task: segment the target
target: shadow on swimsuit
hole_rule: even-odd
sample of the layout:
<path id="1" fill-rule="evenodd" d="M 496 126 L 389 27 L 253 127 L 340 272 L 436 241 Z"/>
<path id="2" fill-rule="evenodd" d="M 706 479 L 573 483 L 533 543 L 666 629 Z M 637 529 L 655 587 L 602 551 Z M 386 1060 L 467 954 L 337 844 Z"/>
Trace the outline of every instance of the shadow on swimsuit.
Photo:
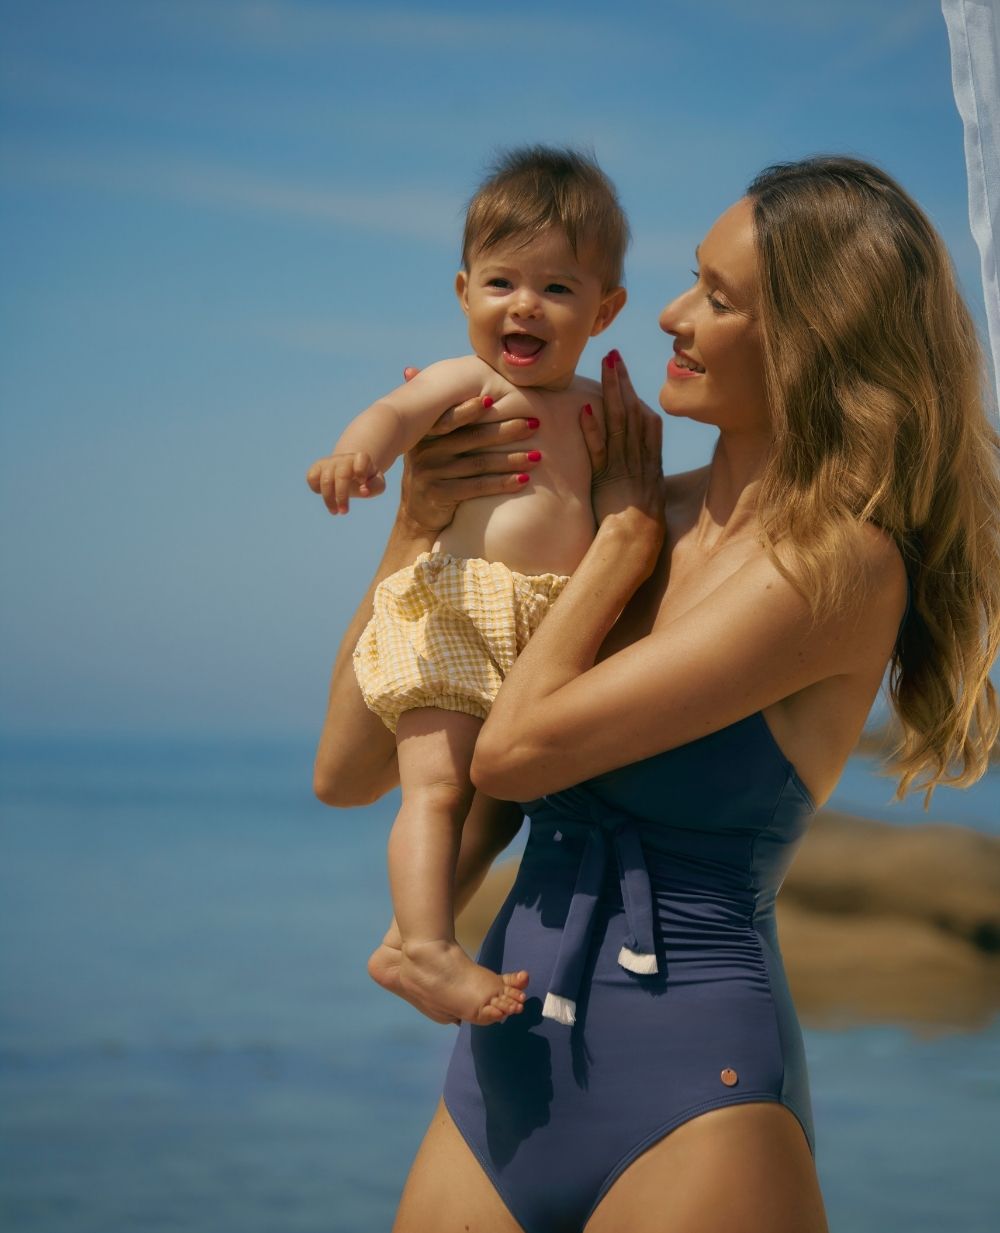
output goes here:
<path id="1" fill-rule="evenodd" d="M 548 1040 L 533 1031 L 542 1021 L 540 998 L 529 998 L 521 1014 L 512 1016 L 499 1026 L 471 1029 L 471 1049 L 477 1077 L 487 1113 L 486 1132 L 490 1155 L 496 1167 L 503 1168 L 513 1159 L 520 1146 L 535 1130 L 549 1122 L 553 1088 L 551 1065 L 551 1050 Z"/>
<path id="2" fill-rule="evenodd" d="M 617 955 L 620 941 L 609 942 L 606 935 L 609 929 L 622 929 L 623 912 L 619 911 L 606 922 L 602 931 L 599 923 L 591 942 L 590 955 L 582 977 L 576 1009 L 576 1023 L 571 1030 L 570 1042 L 573 1076 L 579 1088 L 588 1089 L 590 1066 L 593 1056 L 587 1045 L 587 1026 L 598 956 L 609 950 Z M 659 972 L 642 976 L 617 967 L 614 971 L 615 984 L 624 984 L 648 997 L 658 998 L 668 992 L 668 967 L 662 943 L 657 935 L 656 943 Z M 597 1024 L 597 1037 L 600 1038 L 607 1025 Z"/>

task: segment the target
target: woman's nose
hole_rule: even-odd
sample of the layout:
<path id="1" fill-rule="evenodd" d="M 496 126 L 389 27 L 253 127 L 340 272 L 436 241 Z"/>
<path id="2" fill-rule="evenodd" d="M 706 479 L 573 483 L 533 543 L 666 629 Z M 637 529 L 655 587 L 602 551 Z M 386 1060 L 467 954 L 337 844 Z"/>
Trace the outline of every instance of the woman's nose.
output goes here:
<path id="1" fill-rule="evenodd" d="M 659 326 L 662 331 L 672 335 L 677 335 L 686 331 L 689 314 L 685 309 L 686 301 L 686 296 L 682 295 L 670 302 L 662 309 L 658 320 Z"/>

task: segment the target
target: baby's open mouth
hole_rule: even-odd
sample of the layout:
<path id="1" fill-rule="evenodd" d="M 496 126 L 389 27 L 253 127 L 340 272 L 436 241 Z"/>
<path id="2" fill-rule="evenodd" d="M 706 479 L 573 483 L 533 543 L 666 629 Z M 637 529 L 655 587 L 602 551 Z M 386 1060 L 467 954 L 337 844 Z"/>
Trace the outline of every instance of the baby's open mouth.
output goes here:
<path id="1" fill-rule="evenodd" d="M 504 335 L 503 340 L 503 346 L 506 357 L 516 363 L 528 363 L 537 357 L 545 345 L 545 341 L 529 334 L 521 333 Z"/>

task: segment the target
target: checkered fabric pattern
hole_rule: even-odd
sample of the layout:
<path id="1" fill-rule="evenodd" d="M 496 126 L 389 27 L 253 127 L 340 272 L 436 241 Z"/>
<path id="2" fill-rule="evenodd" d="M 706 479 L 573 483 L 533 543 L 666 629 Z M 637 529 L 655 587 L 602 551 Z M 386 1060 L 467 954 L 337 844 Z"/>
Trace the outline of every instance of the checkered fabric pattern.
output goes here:
<path id="1" fill-rule="evenodd" d="M 413 564 L 386 578 L 375 591 L 373 616 L 354 650 L 354 669 L 366 704 L 394 732 L 401 713 L 414 708 L 431 707 L 462 712 L 485 719 L 503 679 L 569 578 L 561 575 L 522 575 L 497 562 L 459 558 L 443 553 L 422 553 Z"/>

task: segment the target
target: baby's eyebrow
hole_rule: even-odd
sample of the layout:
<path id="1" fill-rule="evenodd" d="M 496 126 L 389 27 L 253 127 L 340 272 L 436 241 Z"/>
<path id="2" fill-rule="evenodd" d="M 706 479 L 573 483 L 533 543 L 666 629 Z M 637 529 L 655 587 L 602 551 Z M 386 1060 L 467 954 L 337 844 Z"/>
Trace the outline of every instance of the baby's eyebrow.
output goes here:
<path id="1" fill-rule="evenodd" d="M 570 283 L 577 285 L 582 285 L 582 279 L 570 273 L 559 271 L 544 271 L 541 276 L 546 282 Z M 521 271 L 516 267 L 484 264 L 482 271 L 483 277 L 490 277 L 519 275 Z"/>

